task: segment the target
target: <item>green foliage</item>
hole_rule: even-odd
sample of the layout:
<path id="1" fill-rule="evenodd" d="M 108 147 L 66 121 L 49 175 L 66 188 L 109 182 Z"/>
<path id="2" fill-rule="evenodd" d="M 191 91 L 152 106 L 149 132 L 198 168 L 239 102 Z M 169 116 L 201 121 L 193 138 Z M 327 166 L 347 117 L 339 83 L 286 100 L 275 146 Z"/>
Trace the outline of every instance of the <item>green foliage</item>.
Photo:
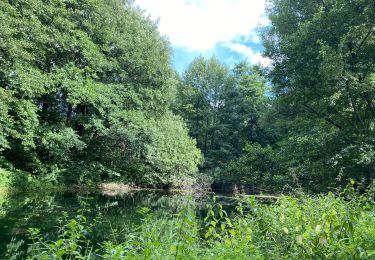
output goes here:
<path id="1" fill-rule="evenodd" d="M 7 192 L 11 192 L 28 191 L 39 190 L 42 186 L 44 191 L 53 188 L 58 189 L 59 185 L 57 181 L 58 171 L 52 171 L 48 174 L 43 176 L 43 178 L 38 177 L 30 174 L 30 173 L 19 170 L 13 169 L 9 170 L 0 168 L 0 191 Z"/>
<path id="2" fill-rule="evenodd" d="M 182 184 L 185 173 L 190 183 L 197 170 L 199 155 L 194 144 L 188 137 L 180 118 L 174 116 L 169 112 L 176 84 L 170 65 L 170 52 L 168 42 L 158 33 L 156 24 L 144 16 L 132 1 L 113 0 L 109 1 L 73 1 L 69 0 L 46 2 L 42 0 L 33 0 L 26 3 L 22 1 L 1 1 L 0 6 L 0 143 L 0 155 L 18 169 L 42 176 L 56 169 L 60 170 L 60 180 L 79 183 L 122 176 L 125 181 L 140 181 L 147 184 Z M 177 149 L 181 150 L 179 158 L 175 158 Z M 96 168 L 100 172 L 88 173 Z M 160 179 L 155 177 L 162 172 Z"/>
<path id="3" fill-rule="evenodd" d="M 183 77 L 178 89 L 177 99 L 175 107 L 176 111 L 185 119 L 189 127 L 191 136 L 197 140 L 197 145 L 202 151 L 205 157 L 204 170 L 211 170 L 239 156 L 246 141 L 264 141 L 266 138 L 259 126 L 259 117 L 264 110 L 268 99 L 264 95 L 266 88 L 265 81 L 260 75 L 256 68 L 251 67 L 244 62 L 237 64 L 232 72 L 224 65 L 214 58 L 206 60 L 201 56 L 193 61 L 183 74 Z"/>
<path id="4" fill-rule="evenodd" d="M 83 212 L 78 212 L 79 214 L 73 219 L 67 220 L 67 214 L 65 213 L 63 218 L 60 220 L 61 224 L 59 228 L 58 241 L 45 241 L 39 230 L 34 228 L 29 229 L 29 238 L 32 242 L 32 246 L 28 250 L 28 254 L 33 256 L 33 258 L 42 259 L 68 259 L 73 258 L 90 259 L 93 252 L 93 247 L 92 243 L 87 236 L 92 232 L 92 228 L 96 225 L 97 219 L 90 223 L 87 223 L 87 219 L 83 214 Z"/>
<path id="5" fill-rule="evenodd" d="M 373 236 L 374 229 L 372 228 L 374 219 L 371 215 L 374 209 L 374 205 L 370 198 L 355 200 L 348 202 L 331 194 L 324 196 L 319 196 L 313 199 L 303 196 L 298 199 L 287 197 L 282 198 L 275 207 L 265 207 L 255 212 L 255 220 L 253 223 L 254 235 L 254 242 L 258 244 L 261 250 L 266 258 L 275 258 L 275 255 L 288 255 L 293 258 L 330 258 L 334 257 L 343 258 L 351 257 L 356 259 L 363 258 L 369 258 L 374 254 L 373 247 L 374 243 Z"/>
<path id="6" fill-rule="evenodd" d="M 374 108 L 375 92 L 373 76 L 375 71 L 373 66 L 375 41 L 373 16 L 375 15 L 372 1 L 349 1 L 339 0 L 314 2 L 302 0 L 272 0 L 267 3 L 267 11 L 271 23 L 262 29 L 263 43 L 265 47 L 265 55 L 272 60 L 272 66 L 265 71 L 272 84 L 270 95 L 271 101 L 266 113 L 261 114 L 260 125 L 268 134 L 267 141 L 251 140 L 251 145 L 244 149 L 243 154 L 221 170 L 221 181 L 259 188 L 271 187 L 275 189 L 301 187 L 318 192 L 346 184 L 350 178 L 369 184 L 374 177 L 375 163 L 375 149 Z"/>
<path id="7" fill-rule="evenodd" d="M 77 210 L 77 216 L 72 219 L 68 218 L 67 212 L 63 212 L 63 216 L 59 220 L 59 226 L 56 241 L 47 241 L 38 228 L 29 228 L 28 233 L 29 238 L 31 241 L 31 245 L 28 249 L 27 254 L 33 256 L 33 259 L 79 259 L 91 259 L 92 255 L 94 255 L 94 251 L 93 244 L 89 237 L 92 235 L 94 229 L 101 220 L 101 215 L 99 214 L 93 219 L 88 219 L 87 217 L 89 210 L 85 208 L 87 201 L 84 199 L 80 201 L 82 207 L 84 208 Z"/>
<path id="8" fill-rule="evenodd" d="M 1 188 L 8 187 L 10 184 L 10 180 L 11 172 L 8 171 L 4 169 L 0 168 L 0 186 Z"/>
<path id="9" fill-rule="evenodd" d="M 244 154 L 236 160 L 232 161 L 222 170 L 221 181 L 223 182 L 223 186 L 234 185 L 232 184 L 243 186 L 251 187 L 253 191 L 268 187 L 272 185 L 272 190 L 278 189 L 282 183 L 282 179 L 286 177 L 278 175 L 279 169 L 279 163 L 277 155 L 273 148 L 270 146 L 263 147 L 258 143 L 254 143 L 246 145 L 243 152 Z"/>
<path id="10" fill-rule="evenodd" d="M 271 24 L 263 29 L 263 38 L 266 49 L 265 54 L 273 63 L 268 75 L 273 85 L 274 102 L 268 117 L 269 125 L 273 127 L 280 141 L 276 147 L 280 156 L 281 173 L 306 187 L 313 187 L 319 185 L 326 187 L 346 183 L 349 178 L 364 179 L 368 182 L 374 177 L 374 153 L 375 135 L 374 128 L 375 112 L 374 108 L 375 90 L 373 83 L 374 65 L 373 67 L 375 41 L 374 34 L 374 10 L 372 1 L 350 1 L 340 0 L 315 2 L 300 0 L 277 0 L 268 2 L 268 13 Z"/>
<path id="11" fill-rule="evenodd" d="M 115 234 L 110 235 L 108 240 L 100 242 L 101 246 L 93 249 L 93 245 L 88 239 L 92 226 L 80 212 L 76 219 L 64 220 L 59 238 L 55 240 L 44 240 L 38 230 L 30 229 L 31 237 L 35 239 L 28 253 L 29 259 L 45 256 L 56 259 L 62 259 L 71 255 L 77 258 L 90 259 L 185 259 L 188 255 L 189 259 L 281 259 L 285 258 L 312 259 L 342 258 L 359 259 L 371 259 L 374 255 L 375 220 L 373 216 L 375 207 L 371 190 L 367 193 L 359 194 L 351 185 L 339 195 L 331 194 L 311 197 L 301 193 L 297 197 L 283 196 L 273 203 L 259 203 L 254 196 L 246 196 L 238 199 L 238 204 L 233 214 L 228 214 L 221 204 L 214 202 L 207 205 L 207 216 L 202 222 L 195 216 L 195 207 L 191 200 L 182 206 L 182 210 L 171 218 L 153 213 L 149 208 L 141 208 L 138 212 L 142 217 L 142 223 L 126 231 L 124 242 L 119 242 Z"/>
<path id="12" fill-rule="evenodd" d="M 47 153 L 43 156 L 47 157 L 51 161 L 61 162 L 62 164 L 68 161 L 72 156 L 72 149 L 82 150 L 86 146 L 84 142 L 82 142 L 76 132 L 71 128 L 61 128 L 54 130 L 47 130 L 43 131 L 43 135 L 41 138 L 41 148 Z"/>
<path id="13" fill-rule="evenodd" d="M 200 151 L 197 149 L 190 148 L 195 146 L 197 143 L 188 136 L 188 131 L 180 118 L 171 114 L 170 114 L 160 120 L 153 121 L 151 126 L 146 126 L 148 131 L 150 132 L 150 143 L 146 144 L 145 151 L 145 163 L 150 165 L 153 170 L 151 176 L 146 177 L 150 179 L 145 183 L 160 182 L 163 184 L 170 184 L 181 187 L 187 186 L 188 187 L 192 185 L 196 176 L 197 172 L 196 166 L 201 163 L 202 159 Z"/>

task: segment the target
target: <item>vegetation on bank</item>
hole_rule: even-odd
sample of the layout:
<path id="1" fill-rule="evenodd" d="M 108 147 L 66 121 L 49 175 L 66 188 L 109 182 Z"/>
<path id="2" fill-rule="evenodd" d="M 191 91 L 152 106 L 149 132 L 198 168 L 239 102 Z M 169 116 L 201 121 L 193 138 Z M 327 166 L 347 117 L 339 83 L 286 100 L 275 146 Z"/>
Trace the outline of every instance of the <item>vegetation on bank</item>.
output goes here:
<path id="1" fill-rule="evenodd" d="M 350 178 L 369 183 L 375 176 L 375 38 L 374 25 L 375 9 L 372 1 L 365 0 L 353 1 L 342 0 L 326 1 L 294 0 L 272 0 L 267 2 L 267 13 L 271 24 L 259 29 L 265 49 L 264 55 L 272 61 L 268 68 L 252 68 L 241 62 L 230 71 L 214 59 L 206 60 L 198 57 L 182 75 L 182 85 L 177 96 L 178 112 L 187 122 L 191 135 L 195 138 L 206 159 L 204 168 L 213 178 L 217 186 L 226 187 L 234 184 L 273 190 L 300 187 L 318 192 L 346 184 Z"/>
<path id="2" fill-rule="evenodd" d="M 39 191 L 42 186 L 44 191 L 53 190 L 57 191 L 58 190 L 66 190 L 68 186 L 61 184 L 57 183 L 54 179 L 47 176 L 45 178 L 41 178 L 38 176 L 33 176 L 32 174 L 18 170 L 7 170 L 0 168 L 0 193 L 14 193 L 30 191 Z"/>
<path id="3" fill-rule="evenodd" d="M 69 185 L 113 180 L 158 186 L 171 185 L 189 185 L 197 174 L 197 166 L 201 161 L 200 151 L 195 148 L 195 141 L 188 136 L 186 127 L 181 118 L 170 113 L 176 84 L 170 64 L 170 52 L 167 40 L 159 35 L 156 24 L 148 19 L 131 1 L 51 1 L 33 0 L 26 3 L 22 1 L 1 1 L 0 6 L 0 97 L 0 152 L 2 168 L 24 172 L 40 178 L 51 177 L 55 182 Z"/>
<path id="4" fill-rule="evenodd" d="M 214 201 L 206 206 L 206 215 L 204 219 L 197 218 L 196 205 L 192 197 L 181 204 L 179 212 L 175 215 L 162 218 L 148 208 L 141 208 L 138 212 L 142 217 L 141 224 L 134 226 L 124 226 L 122 231 L 112 231 L 106 240 L 94 241 L 90 238 L 95 231 L 96 225 L 105 220 L 100 214 L 93 219 L 87 217 L 84 209 L 78 211 L 76 218 L 68 218 L 66 214 L 61 220 L 57 238 L 52 240 L 42 234 L 39 229 L 29 229 L 29 237 L 31 243 L 26 254 L 29 259 L 67 259 L 71 258 L 96 259 L 186 259 L 187 255 L 191 259 L 272 259 L 295 258 L 329 259 L 333 258 L 346 259 L 370 259 L 375 256 L 375 221 L 374 189 L 358 195 L 352 186 L 337 195 L 330 193 L 326 195 L 308 196 L 302 193 L 294 197 L 284 196 L 272 203 L 259 203 L 254 196 L 237 197 L 237 208 L 232 213 L 226 212 L 222 205 Z M 18 243 L 13 242 L 12 246 L 7 246 L 10 251 Z M 8 255 L 12 256 L 15 252 L 8 251 Z"/>
<path id="5" fill-rule="evenodd" d="M 268 1 L 267 8 L 270 24 L 260 30 L 265 50 L 263 54 L 271 60 L 271 67 L 263 68 L 240 62 L 230 69 L 216 59 L 196 58 L 181 76 L 173 71 L 170 60 L 170 47 L 167 39 L 159 34 L 156 23 L 152 22 L 131 0 L 55 1 L 33 0 L 29 1 L 1 1 L 0 9 L 0 167 L 17 175 L 11 178 L 48 180 L 62 185 L 98 183 L 112 181 L 157 187 L 183 187 L 206 182 L 222 188 L 236 185 L 266 189 L 288 190 L 297 187 L 319 191 L 344 185 L 351 179 L 369 183 L 374 176 L 375 166 L 375 90 L 374 49 L 375 41 L 373 19 L 375 15 L 371 0 L 347 1 L 343 0 L 312 2 L 305 0 Z"/>

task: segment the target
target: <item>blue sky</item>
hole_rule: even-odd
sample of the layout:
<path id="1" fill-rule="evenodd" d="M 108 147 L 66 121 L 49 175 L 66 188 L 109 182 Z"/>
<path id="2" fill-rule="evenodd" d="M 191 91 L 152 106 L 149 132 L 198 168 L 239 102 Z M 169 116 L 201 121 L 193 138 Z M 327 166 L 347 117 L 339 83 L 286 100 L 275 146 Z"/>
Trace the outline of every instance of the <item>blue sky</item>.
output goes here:
<path id="1" fill-rule="evenodd" d="M 263 48 L 257 35 L 257 27 L 269 23 L 264 14 L 265 0 L 136 0 L 136 3 L 154 20 L 158 20 L 158 27 L 162 35 L 166 35 L 169 39 L 173 50 L 173 56 L 172 61 L 177 71 L 182 72 L 193 59 L 200 55 L 208 58 L 214 55 L 218 59 L 230 66 L 241 60 L 248 60 L 250 64 L 255 64 L 259 63 L 265 66 L 269 65 L 269 60 L 260 55 Z"/>
<path id="2" fill-rule="evenodd" d="M 177 46 L 173 47 L 173 54 L 172 61 L 174 66 L 177 71 L 181 72 L 193 61 L 195 57 L 201 55 L 207 58 L 214 56 L 226 64 L 231 67 L 233 65 L 237 62 L 243 60 L 248 60 L 251 64 L 258 63 L 257 59 L 256 61 L 252 60 L 244 53 L 239 52 L 231 49 L 224 43 L 217 43 L 212 50 L 204 51 L 198 51 L 190 50 L 184 47 L 179 47 Z M 255 54 L 259 53 L 260 54 L 264 47 L 259 43 L 247 42 L 245 41 L 241 42 L 237 41 L 236 44 L 240 44 L 240 46 L 245 46 L 242 48 L 247 48 L 252 50 Z M 265 60 L 260 64 L 267 65 L 267 61 Z"/>

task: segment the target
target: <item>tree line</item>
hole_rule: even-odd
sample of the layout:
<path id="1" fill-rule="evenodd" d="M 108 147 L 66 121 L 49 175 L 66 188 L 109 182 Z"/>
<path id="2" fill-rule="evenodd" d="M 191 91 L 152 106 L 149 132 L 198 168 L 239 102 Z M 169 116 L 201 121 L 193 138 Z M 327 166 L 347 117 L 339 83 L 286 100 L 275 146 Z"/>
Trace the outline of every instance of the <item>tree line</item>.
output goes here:
<path id="1" fill-rule="evenodd" d="M 230 69 L 215 58 L 197 57 L 180 76 L 175 72 L 170 63 L 171 49 L 167 39 L 159 34 L 156 23 L 152 21 L 130 0 L 90 1 L 74 1 L 17 0 L 0 2 L 0 164 L 2 168 L 64 183 L 95 183 L 103 181 L 120 181 L 161 187 L 193 185 L 202 178 L 207 178 L 220 188 L 241 185 L 257 188 L 283 189 L 301 186 L 312 189 L 335 187 L 345 183 L 351 178 L 368 182 L 375 176 L 375 44 L 374 25 L 375 9 L 372 1 L 325 0 L 321 1 L 295 0 L 271 0 L 266 4 L 270 24 L 260 30 L 265 49 L 264 55 L 272 60 L 271 67 L 265 68 L 240 62 Z"/>
<path id="2" fill-rule="evenodd" d="M 0 80 L 1 104 L 0 149 L 3 167 L 10 167 L 30 173 L 35 176 L 49 176 L 59 182 L 70 183 L 97 182 L 114 179 L 149 185 L 180 185 L 180 181 L 191 182 L 197 172 L 197 165 L 201 160 L 201 153 L 195 146 L 195 141 L 188 136 L 186 127 L 182 120 L 171 112 L 175 81 L 170 63 L 170 48 L 166 39 L 159 34 L 156 24 L 144 16 L 132 1 L 111 0 L 107 1 L 51 1 L 34 0 L 30 1 L 0 1 Z"/>
<path id="3" fill-rule="evenodd" d="M 269 68 L 250 67 L 244 63 L 238 63 L 231 72 L 214 59 L 204 61 L 202 57 L 196 59 L 185 72 L 181 81 L 184 86 L 178 96 L 178 110 L 189 125 L 190 133 L 196 140 L 206 159 L 204 166 L 220 187 L 227 187 L 235 184 L 267 189 L 303 187 L 318 190 L 345 185 L 351 178 L 368 184 L 375 176 L 375 26 L 375 7 L 373 1 L 362 0 L 358 1 L 335 0 L 329 1 L 273 0 L 267 2 L 267 13 L 271 24 L 260 29 L 265 50 L 263 54 L 273 62 Z"/>

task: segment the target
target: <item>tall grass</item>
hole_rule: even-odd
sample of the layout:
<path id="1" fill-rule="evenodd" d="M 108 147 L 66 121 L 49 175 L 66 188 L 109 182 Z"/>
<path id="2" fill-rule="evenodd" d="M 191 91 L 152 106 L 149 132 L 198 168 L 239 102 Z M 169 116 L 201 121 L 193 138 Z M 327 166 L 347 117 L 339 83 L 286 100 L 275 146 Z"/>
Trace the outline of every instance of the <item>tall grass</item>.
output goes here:
<path id="1" fill-rule="evenodd" d="M 177 215 L 161 218 L 146 208 L 138 210 L 142 217 L 141 225 L 126 228 L 127 232 L 122 232 L 120 237 L 115 234 L 109 234 L 108 239 L 94 243 L 89 237 L 95 228 L 95 222 L 88 222 L 82 210 L 75 219 L 62 218 L 57 241 L 47 241 L 38 229 L 29 230 L 30 237 L 33 241 L 28 250 L 28 259 L 285 259 L 375 259 L 375 210 L 373 190 L 363 194 L 356 193 L 351 186 L 341 193 L 312 196 L 301 194 L 294 196 L 283 196 L 274 203 L 258 203 L 255 196 L 239 197 L 236 210 L 230 214 L 218 203 L 214 201 L 206 207 L 207 216 L 203 219 L 197 218 L 195 205 L 192 200 Z"/>

